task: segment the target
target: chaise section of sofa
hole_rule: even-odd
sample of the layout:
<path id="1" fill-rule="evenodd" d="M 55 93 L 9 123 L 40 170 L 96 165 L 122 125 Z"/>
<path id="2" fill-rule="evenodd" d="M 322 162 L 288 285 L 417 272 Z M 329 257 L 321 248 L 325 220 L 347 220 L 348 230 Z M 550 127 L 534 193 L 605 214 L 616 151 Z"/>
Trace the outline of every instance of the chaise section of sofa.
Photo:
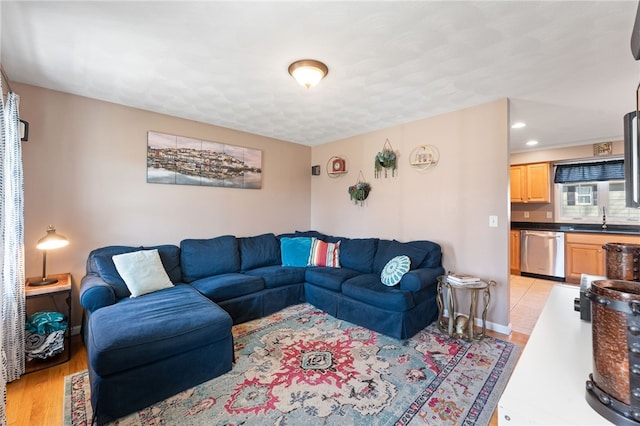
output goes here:
<path id="1" fill-rule="evenodd" d="M 92 314 L 87 324 L 87 337 L 86 343 L 91 390 L 91 402 L 99 424 L 114 420 L 230 371 L 234 360 L 233 348 L 232 321 L 228 313 L 211 302 L 190 286 L 181 285 L 142 296 L 146 299 L 144 303 L 135 303 L 133 299 L 105 307 Z"/>
<path id="2" fill-rule="evenodd" d="M 114 420 L 229 371 L 233 362 L 233 337 L 231 333 L 232 320 L 229 314 L 191 286 L 182 283 L 180 264 L 180 250 L 177 246 L 166 245 L 154 247 L 111 246 L 91 251 L 87 263 L 87 275 L 82 279 L 80 299 L 85 311 L 83 334 L 87 353 L 93 411 L 98 424 Z M 164 283 L 155 290 L 133 297 L 127 282 L 122 277 L 114 261 L 114 256 L 145 254 L 142 258 L 159 259 L 154 265 L 163 270 L 169 283 Z M 148 265 L 134 263 L 132 267 L 144 270 Z M 157 276 L 151 273 L 147 277 Z"/>

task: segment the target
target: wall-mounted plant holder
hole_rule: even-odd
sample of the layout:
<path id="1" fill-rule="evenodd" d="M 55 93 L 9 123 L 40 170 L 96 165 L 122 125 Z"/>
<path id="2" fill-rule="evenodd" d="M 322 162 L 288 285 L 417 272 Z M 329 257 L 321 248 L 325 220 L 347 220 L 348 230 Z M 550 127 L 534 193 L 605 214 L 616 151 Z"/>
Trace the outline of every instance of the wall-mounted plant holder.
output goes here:
<path id="1" fill-rule="evenodd" d="M 360 171 L 356 184 L 348 187 L 348 192 L 350 195 L 350 199 L 361 206 L 365 205 L 364 204 L 364 200 L 366 200 L 371 190 L 371 185 L 367 182 L 366 182 L 362 171 Z"/>
<path id="2" fill-rule="evenodd" d="M 388 138 L 386 140 L 381 151 L 377 153 L 374 163 L 375 171 L 375 178 L 379 178 L 382 170 L 384 169 L 384 173 L 385 179 L 388 175 L 388 171 L 390 168 L 392 177 L 395 177 L 395 172 L 397 168 L 397 156 L 390 143 Z"/>
<path id="3" fill-rule="evenodd" d="M 346 158 L 341 156 L 332 156 L 327 163 L 327 173 L 329 177 L 333 178 L 337 178 L 348 173 L 347 165 L 348 166 Z"/>
<path id="4" fill-rule="evenodd" d="M 436 146 L 430 145 L 422 145 L 414 148 L 411 152 L 409 158 L 409 163 L 411 167 L 419 171 L 425 171 L 434 166 L 438 164 L 439 158 L 439 152 Z"/>

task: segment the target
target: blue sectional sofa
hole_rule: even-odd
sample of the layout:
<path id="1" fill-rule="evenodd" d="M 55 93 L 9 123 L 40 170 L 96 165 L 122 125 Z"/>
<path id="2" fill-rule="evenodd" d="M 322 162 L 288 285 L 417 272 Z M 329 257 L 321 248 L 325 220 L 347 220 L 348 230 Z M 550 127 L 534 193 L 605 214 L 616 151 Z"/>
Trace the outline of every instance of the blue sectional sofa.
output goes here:
<path id="1" fill-rule="evenodd" d="M 81 282 L 80 301 L 84 309 L 83 336 L 87 350 L 92 405 L 98 424 L 116 419 L 231 370 L 233 359 L 232 325 L 268 315 L 291 305 L 307 301 L 331 315 L 399 339 L 409 338 L 437 318 L 436 288 L 438 275 L 443 274 L 440 245 L 429 241 L 400 242 L 375 238 L 354 239 L 330 236 L 314 231 L 279 235 L 267 234 L 249 237 L 221 236 L 208 239 L 184 239 L 179 246 L 167 245 L 148 247 L 110 246 L 93 250 L 88 256 L 86 273 Z M 122 254 L 156 251 L 169 282 L 167 287 L 131 298 L 130 283 L 122 277 L 114 260 Z M 381 273 L 396 256 L 407 256 L 410 260 L 410 270 L 403 274 L 395 286 L 382 285 Z M 330 248 L 331 259 L 318 252 L 317 247 Z"/>

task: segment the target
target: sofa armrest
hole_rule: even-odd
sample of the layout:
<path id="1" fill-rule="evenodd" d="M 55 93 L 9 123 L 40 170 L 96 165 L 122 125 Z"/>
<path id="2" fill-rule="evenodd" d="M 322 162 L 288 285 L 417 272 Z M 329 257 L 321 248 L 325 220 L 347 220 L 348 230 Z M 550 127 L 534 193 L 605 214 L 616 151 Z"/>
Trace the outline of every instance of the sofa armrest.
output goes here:
<path id="1" fill-rule="evenodd" d="M 81 304 L 84 309 L 91 313 L 103 307 L 111 305 L 116 302 L 116 297 L 113 288 L 108 284 L 98 275 L 89 274 L 84 276 L 81 282 L 79 298 Z"/>
<path id="2" fill-rule="evenodd" d="M 400 290 L 418 291 L 437 285 L 437 277 L 444 274 L 444 267 L 437 267 L 435 268 L 422 268 L 409 271 L 403 276 L 400 282 Z"/>

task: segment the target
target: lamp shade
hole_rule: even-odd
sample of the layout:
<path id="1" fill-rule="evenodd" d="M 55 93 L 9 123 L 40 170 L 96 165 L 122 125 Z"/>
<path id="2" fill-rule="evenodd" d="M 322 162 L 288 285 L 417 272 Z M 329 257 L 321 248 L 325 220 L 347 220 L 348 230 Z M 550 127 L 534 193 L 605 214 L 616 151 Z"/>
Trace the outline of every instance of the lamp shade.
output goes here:
<path id="1" fill-rule="evenodd" d="M 42 278 L 34 281 L 29 281 L 28 285 L 37 286 L 53 284 L 58 282 L 58 278 L 48 278 L 46 272 L 46 260 L 47 250 L 55 249 L 67 246 L 69 242 L 66 237 L 56 234 L 55 228 L 50 224 L 47 229 L 47 234 L 39 240 L 36 246 L 37 249 L 42 250 L 43 256 L 43 265 Z"/>
<path id="2" fill-rule="evenodd" d="M 328 67 L 323 63 L 319 61 L 310 59 L 306 59 L 304 60 L 299 60 L 291 64 L 288 69 L 289 73 L 298 83 L 307 88 L 314 86 L 328 74 Z"/>
<path id="3" fill-rule="evenodd" d="M 42 238 L 38 242 L 36 248 L 42 250 L 47 250 L 60 248 L 68 245 L 69 243 L 66 237 L 57 234 L 55 228 L 50 224 L 47 229 L 47 234 Z"/>

